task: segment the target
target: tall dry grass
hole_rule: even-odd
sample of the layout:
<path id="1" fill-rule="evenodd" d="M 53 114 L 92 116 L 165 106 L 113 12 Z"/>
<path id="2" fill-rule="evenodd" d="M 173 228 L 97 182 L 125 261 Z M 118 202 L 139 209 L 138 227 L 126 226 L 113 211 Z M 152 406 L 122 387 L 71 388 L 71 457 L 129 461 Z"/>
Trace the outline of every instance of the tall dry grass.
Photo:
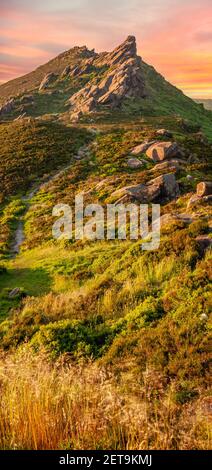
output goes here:
<path id="1" fill-rule="evenodd" d="M 58 449 L 62 448 L 79 449 L 178 449 L 204 449 L 210 447 L 207 413 L 203 412 L 199 402 L 190 406 L 178 407 L 171 399 L 171 393 L 164 393 L 163 380 L 157 373 L 151 370 L 145 372 L 142 386 L 137 382 L 135 377 L 128 374 L 124 380 L 118 379 L 111 370 L 104 369 L 93 363 L 77 365 L 71 364 L 64 359 L 53 364 L 48 362 L 45 354 L 34 355 L 27 349 L 13 355 L 7 355 L 0 360 L 0 449 Z"/>

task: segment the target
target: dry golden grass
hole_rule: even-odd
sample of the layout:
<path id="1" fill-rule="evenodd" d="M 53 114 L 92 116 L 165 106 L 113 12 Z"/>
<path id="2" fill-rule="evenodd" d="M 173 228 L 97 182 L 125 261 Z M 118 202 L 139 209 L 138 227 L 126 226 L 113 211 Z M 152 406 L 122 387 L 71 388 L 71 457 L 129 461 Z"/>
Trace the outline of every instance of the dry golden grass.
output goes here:
<path id="1" fill-rule="evenodd" d="M 131 367 L 128 363 L 128 374 L 125 369 L 124 380 L 113 371 L 101 368 L 96 364 L 91 363 L 75 365 L 64 357 L 54 364 L 49 363 L 44 353 L 33 355 L 27 347 L 18 353 L 1 357 L 0 364 L 0 399 L 1 403 L 0 418 L 0 449 L 58 449 L 62 448 L 81 449 L 210 449 L 209 434 L 208 404 L 207 399 L 198 400 L 190 405 L 180 406 L 173 403 L 172 396 L 172 387 L 166 392 L 164 386 L 163 377 L 151 369 L 144 372 L 142 385 L 136 379 L 136 375 L 131 372 Z"/>

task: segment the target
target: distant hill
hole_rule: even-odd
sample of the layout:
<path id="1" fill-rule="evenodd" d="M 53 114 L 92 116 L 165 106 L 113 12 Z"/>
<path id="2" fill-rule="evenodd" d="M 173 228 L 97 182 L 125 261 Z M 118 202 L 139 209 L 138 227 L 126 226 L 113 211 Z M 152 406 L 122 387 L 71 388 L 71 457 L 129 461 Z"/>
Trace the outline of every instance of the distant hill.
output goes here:
<path id="1" fill-rule="evenodd" d="M 198 103 L 202 103 L 204 105 L 205 109 L 210 110 L 212 111 L 212 99 L 196 99 L 198 100 L 194 100 Z"/>

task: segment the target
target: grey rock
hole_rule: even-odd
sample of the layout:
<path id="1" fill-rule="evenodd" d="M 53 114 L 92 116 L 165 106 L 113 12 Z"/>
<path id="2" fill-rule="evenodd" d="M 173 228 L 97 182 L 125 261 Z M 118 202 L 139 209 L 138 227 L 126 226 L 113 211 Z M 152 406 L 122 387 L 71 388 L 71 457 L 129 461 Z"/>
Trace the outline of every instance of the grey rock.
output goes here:
<path id="1" fill-rule="evenodd" d="M 139 159 L 135 158 L 130 158 L 127 163 L 128 167 L 132 169 L 136 169 L 142 167 L 144 165 L 145 161 L 140 161 Z"/>
<path id="2" fill-rule="evenodd" d="M 8 296 L 10 299 L 14 298 L 18 295 L 19 295 L 21 291 L 20 288 L 17 288 L 19 287 L 13 289 L 9 292 Z"/>

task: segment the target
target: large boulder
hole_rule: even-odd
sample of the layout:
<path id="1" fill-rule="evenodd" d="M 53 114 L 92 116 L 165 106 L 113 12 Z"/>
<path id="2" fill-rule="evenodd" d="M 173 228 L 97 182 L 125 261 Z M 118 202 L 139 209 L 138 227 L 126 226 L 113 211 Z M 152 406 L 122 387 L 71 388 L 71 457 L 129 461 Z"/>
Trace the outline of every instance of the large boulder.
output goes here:
<path id="1" fill-rule="evenodd" d="M 182 154 L 177 143 L 169 142 L 157 142 L 149 147 L 146 152 L 146 155 L 151 159 L 156 162 L 162 161 L 166 159 L 170 159 L 178 157 Z"/>
<path id="2" fill-rule="evenodd" d="M 179 190 L 179 186 L 173 173 L 169 173 L 160 176 L 154 179 L 149 181 L 147 184 L 147 188 L 151 188 L 151 191 L 156 192 L 158 188 L 159 190 L 160 199 L 161 197 L 163 200 L 163 197 L 167 198 L 170 200 L 174 199 L 178 197 L 180 193 Z"/>
<path id="3" fill-rule="evenodd" d="M 207 196 L 212 194 L 212 182 L 209 182 L 206 181 L 198 183 L 196 190 L 197 195 L 200 197 Z"/>
<path id="4" fill-rule="evenodd" d="M 146 141 L 142 143 L 133 148 L 130 153 L 134 155 L 139 155 L 146 152 L 148 148 L 156 142 L 157 141 L 149 141 L 151 142 Z"/>
<path id="5" fill-rule="evenodd" d="M 115 199 L 116 203 L 133 202 L 133 200 L 139 201 L 141 203 L 147 203 L 155 201 L 159 202 L 163 200 L 170 200 L 174 199 L 179 196 L 179 187 L 176 181 L 174 174 L 170 173 L 158 177 L 150 181 L 146 184 L 140 184 L 129 186 L 124 187 L 117 190 L 112 193 L 111 198 Z"/>

